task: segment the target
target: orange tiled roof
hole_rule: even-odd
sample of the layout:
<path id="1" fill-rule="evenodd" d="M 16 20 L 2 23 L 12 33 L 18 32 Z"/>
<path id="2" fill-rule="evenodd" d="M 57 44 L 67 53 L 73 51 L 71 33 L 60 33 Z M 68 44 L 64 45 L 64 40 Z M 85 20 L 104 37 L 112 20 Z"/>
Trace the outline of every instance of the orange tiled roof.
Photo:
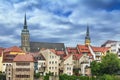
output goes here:
<path id="1" fill-rule="evenodd" d="M 107 47 L 92 47 L 92 50 L 95 52 L 105 52 L 109 50 L 111 48 Z"/>
<path id="2" fill-rule="evenodd" d="M 56 51 L 56 54 L 59 55 L 65 55 L 65 52 L 63 51 Z"/>
<path id="3" fill-rule="evenodd" d="M 80 53 L 89 53 L 90 51 L 87 45 L 77 45 L 78 49 Z"/>
<path id="4" fill-rule="evenodd" d="M 63 58 L 65 60 L 71 56 L 73 54 L 69 54 Z"/>
<path id="5" fill-rule="evenodd" d="M 13 61 L 16 62 L 24 62 L 22 61 L 29 62 L 33 62 L 34 60 L 33 56 L 30 54 L 19 54 L 21 55 L 17 55 L 14 59 Z"/>
<path id="6" fill-rule="evenodd" d="M 74 53 L 74 54 L 78 53 L 77 48 L 75 47 L 67 47 L 66 49 L 68 53 L 69 54 Z"/>
<path id="7" fill-rule="evenodd" d="M 8 48 L 7 48 L 3 51 L 5 52 L 23 52 L 19 47 L 15 46 L 12 47 Z"/>

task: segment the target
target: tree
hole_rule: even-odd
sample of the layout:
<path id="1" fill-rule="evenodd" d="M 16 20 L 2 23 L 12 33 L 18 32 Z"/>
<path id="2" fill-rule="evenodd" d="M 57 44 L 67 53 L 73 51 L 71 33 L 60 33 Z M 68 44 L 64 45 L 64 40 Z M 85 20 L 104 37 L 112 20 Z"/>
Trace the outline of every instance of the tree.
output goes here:
<path id="1" fill-rule="evenodd" d="M 101 64 L 95 61 L 94 60 L 91 64 L 91 69 L 92 75 L 100 75 L 100 68 Z"/>
<path id="2" fill-rule="evenodd" d="M 34 76 L 36 79 L 40 78 L 40 73 L 38 72 L 39 73 L 35 73 Z"/>
<path id="3" fill-rule="evenodd" d="M 117 74 L 115 73 L 118 72 L 120 69 L 120 61 L 117 56 L 116 54 L 111 53 L 107 53 L 106 56 L 103 56 L 101 62 L 99 62 L 93 61 L 91 64 L 91 71 L 93 75 L 98 75 L 111 74 L 109 75 L 113 74 Z"/>
<path id="4" fill-rule="evenodd" d="M 108 74 L 112 75 L 110 74 L 116 74 L 116 72 L 120 70 L 120 60 L 119 60 L 117 55 L 112 53 L 107 53 L 107 55 L 103 57 L 102 56 L 101 67 L 101 73 Z"/>
<path id="5" fill-rule="evenodd" d="M 6 80 L 6 75 L 1 72 L 0 73 L 0 80 Z"/>

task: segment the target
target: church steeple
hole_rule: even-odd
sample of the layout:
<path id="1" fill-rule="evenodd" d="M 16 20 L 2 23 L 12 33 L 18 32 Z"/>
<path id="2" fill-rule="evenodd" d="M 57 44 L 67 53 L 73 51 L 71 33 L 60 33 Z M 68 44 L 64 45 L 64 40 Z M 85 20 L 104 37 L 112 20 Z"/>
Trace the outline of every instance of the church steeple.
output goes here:
<path id="1" fill-rule="evenodd" d="M 26 14 L 25 12 L 24 23 L 24 29 L 27 29 L 27 23 L 26 18 Z"/>
<path id="2" fill-rule="evenodd" d="M 21 33 L 21 47 L 23 51 L 28 52 L 30 51 L 30 42 L 29 38 L 30 36 L 28 28 L 27 30 L 27 26 L 26 13 L 24 17 L 24 22 L 23 29 Z"/>
<path id="3" fill-rule="evenodd" d="M 89 29 L 88 23 L 87 25 L 87 29 L 85 39 L 85 45 L 90 45 L 90 41 L 91 42 L 90 40 Z"/>

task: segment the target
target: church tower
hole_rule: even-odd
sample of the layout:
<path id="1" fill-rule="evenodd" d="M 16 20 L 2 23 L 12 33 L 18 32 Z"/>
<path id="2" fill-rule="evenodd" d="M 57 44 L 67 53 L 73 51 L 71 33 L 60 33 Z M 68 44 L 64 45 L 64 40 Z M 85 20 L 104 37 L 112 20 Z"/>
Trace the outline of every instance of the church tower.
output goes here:
<path id="1" fill-rule="evenodd" d="M 91 42 L 89 34 L 89 26 L 87 24 L 87 29 L 85 39 L 85 45 L 90 45 Z"/>
<path id="2" fill-rule="evenodd" d="M 30 38 L 29 29 L 28 31 L 27 27 L 26 14 L 25 15 L 24 20 L 24 24 L 23 29 L 21 33 L 21 47 L 23 51 L 28 52 L 30 51 L 30 43 L 29 36 Z"/>

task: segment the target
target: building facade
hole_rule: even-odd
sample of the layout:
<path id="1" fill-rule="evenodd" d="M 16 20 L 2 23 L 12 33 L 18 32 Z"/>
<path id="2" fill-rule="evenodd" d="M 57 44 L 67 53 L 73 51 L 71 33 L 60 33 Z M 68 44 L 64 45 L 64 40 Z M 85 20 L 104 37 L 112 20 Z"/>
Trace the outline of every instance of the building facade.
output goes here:
<path id="1" fill-rule="evenodd" d="M 118 55 L 119 59 L 120 57 L 120 41 L 117 41 L 110 40 L 106 41 L 102 46 L 105 47 L 110 47 L 110 52 Z"/>
<path id="2" fill-rule="evenodd" d="M 59 66 L 60 56 L 57 56 L 55 50 L 53 49 L 48 49 L 44 50 L 41 50 L 40 52 L 44 57 L 46 61 L 45 63 L 46 63 L 45 73 L 49 73 L 49 72 L 53 74 L 54 75 L 59 75 Z"/>
<path id="3" fill-rule="evenodd" d="M 13 79 L 11 80 L 34 80 L 34 60 L 32 55 L 28 54 L 21 54 L 23 55 L 18 55 L 14 58 L 13 63 Z"/>

